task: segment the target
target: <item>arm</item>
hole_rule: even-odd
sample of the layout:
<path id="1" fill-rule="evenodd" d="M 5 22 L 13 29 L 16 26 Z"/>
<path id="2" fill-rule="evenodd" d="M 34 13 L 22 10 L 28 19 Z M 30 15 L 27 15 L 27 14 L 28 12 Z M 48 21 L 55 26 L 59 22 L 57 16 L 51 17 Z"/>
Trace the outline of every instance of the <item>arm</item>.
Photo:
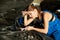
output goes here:
<path id="1" fill-rule="evenodd" d="M 32 11 L 22 11 L 22 14 L 24 18 L 24 26 L 26 26 L 30 24 L 35 18 L 31 18 L 27 19 L 27 15 L 28 17 L 29 13 L 32 13 Z"/>
<path id="2" fill-rule="evenodd" d="M 46 12 L 44 15 L 44 29 L 34 28 L 33 29 L 33 30 L 43 33 L 47 34 L 48 30 L 49 22 L 48 18 L 49 17 L 48 14 Z M 47 16 L 48 16 L 48 17 L 47 17 Z"/>
<path id="3" fill-rule="evenodd" d="M 27 19 L 27 15 L 25 15 L 24 18 L 24 25 L 26 26 L 30 24 L 34 19 L 35 18 L 31 18 Z"/>
<path id="4" fill-rule="evenodd" d="M 44 29 L 36 28 L 29 26 L 25 28 L 28 30 L 35 30 L 35 31 L 47 34 L 48 30 L 49 22 L 48 18 L 49 16 L 46 12 L 44 15 Z M 48 17 L 47 18 L 47 16 L 48 16 Z"/>
<path id="5" fill-rule="evenodd" d="M 38 13 L 35 9 L 34 11 L 28 11 L 27 15 L 26 15 L 24 17 L 24 25 L 26 26 L 30 24 L 37 16 L 38 18 L 37 14 L 38 16 L 37 12 Z M 27 16 L 28 15 L 32 17 L 28 19 L 27 19 Z"/>

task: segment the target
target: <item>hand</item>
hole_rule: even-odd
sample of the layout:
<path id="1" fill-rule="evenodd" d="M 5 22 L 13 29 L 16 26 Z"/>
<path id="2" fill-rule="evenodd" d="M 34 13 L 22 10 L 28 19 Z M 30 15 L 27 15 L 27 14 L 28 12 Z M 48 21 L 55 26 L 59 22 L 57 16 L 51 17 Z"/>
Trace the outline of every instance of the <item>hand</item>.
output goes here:
<path id="1" fill-rule="evenodd" d="M 28 26 L 24 29 L 29 31 L 33 30 L 34 27 L 30 26 Z"/>
<path id="2" fill-rule="evenodd" d="M 22 15 L 24 16 L 28 14 L 28 11 L 22 11 Z"/>
<path id="3" fill-rule="evenodd" d="M 38 17 L 38 11 L 37 13 L 36 9 L 33 11 L 28 11 L 30 17 L 34 18 Z"/>

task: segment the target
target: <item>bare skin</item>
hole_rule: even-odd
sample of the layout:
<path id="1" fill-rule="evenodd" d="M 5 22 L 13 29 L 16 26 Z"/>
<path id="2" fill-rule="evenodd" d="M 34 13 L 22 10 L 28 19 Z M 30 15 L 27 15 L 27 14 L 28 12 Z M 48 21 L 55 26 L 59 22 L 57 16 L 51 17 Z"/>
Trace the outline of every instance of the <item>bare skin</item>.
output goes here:
<path id="1" fill-rule="evenodd" d="M 50 12 L 45 12 L 44 15 L 43 20 L 44 18 L 44 29 L 36 28 L 29 26 L 26 25 L 30 24 L 37 16 L 38 18 L 38 13 L 36 9 L 35 9 L 32 11 L 27 12 L 27 13 L 24 17 L 24 25 L 28 27 L 25 27 L 26 30 L 30 31 L 31 30 L 35 30 L 35 31 L 47 34 L 48 32 L 49 22 L 52 17 L 52 14 L 48 13 Z M 27 15 L 29 15 L 31 18 L 27 20 Z M 54 17 L 53 21 L 55 19 Z M 31 15 L 28 14 L 30 14 L 31 12 Z M 23 11 L 23 13 L 24 13 L 24 12 Z M 40 15 L 40 17 L 41 17 L 41 16 Z"/>

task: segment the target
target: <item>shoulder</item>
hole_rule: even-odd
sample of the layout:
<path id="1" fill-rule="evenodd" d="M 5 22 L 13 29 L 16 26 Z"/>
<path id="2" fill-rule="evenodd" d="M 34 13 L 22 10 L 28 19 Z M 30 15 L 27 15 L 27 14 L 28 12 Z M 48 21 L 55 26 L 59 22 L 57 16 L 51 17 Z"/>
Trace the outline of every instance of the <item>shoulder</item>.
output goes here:
<path id="1" fill-rule="evenodd" d="M 49 12 L 44 12 L 44 19 L 49 21 L 52 17 L 52 14 Z"/>
<path id="2" fill-rule="evenodd" d="M 21 22 L 25 19 L 22 17 L 21 17 L 17 20 Z"/>
<path id="3" fill-rule="evenodd" d="M 44 17 L 48 17 L 52 15 L 52 14 L 48 12 L 44 12 L 43 15 L 44 13 Z"/>
<path id="4" fill-rule="evenodd" d="M 24 20 L 23 17 L 21 17 L 18 19 L 18 23 L 22 25 Z"/>

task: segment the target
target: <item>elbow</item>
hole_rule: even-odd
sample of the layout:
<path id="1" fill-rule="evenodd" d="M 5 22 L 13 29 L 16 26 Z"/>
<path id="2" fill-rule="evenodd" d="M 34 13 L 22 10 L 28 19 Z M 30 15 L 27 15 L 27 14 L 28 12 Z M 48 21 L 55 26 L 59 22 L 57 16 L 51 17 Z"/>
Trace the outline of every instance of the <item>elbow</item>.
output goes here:
<path id="1" fill-rule="evenodd" d="M 44 33 L 47 34 L 48 32 L 48 30 L 44 30 Z"/>
<path id="2" fill-rule="evenodd" d="M 24 26 L 27 26 L 27 24 L 24 24 Z"/>
<path id="3" fill-rule="evenodd" d="M 29 23 L 24 23 L 24 26 L 27 26 L 28 24 Z"/>
<path id="4" fill-rule="evenodd" d="M 46 34 L 49 33 L 45 31 L 44 33 Z"/>

